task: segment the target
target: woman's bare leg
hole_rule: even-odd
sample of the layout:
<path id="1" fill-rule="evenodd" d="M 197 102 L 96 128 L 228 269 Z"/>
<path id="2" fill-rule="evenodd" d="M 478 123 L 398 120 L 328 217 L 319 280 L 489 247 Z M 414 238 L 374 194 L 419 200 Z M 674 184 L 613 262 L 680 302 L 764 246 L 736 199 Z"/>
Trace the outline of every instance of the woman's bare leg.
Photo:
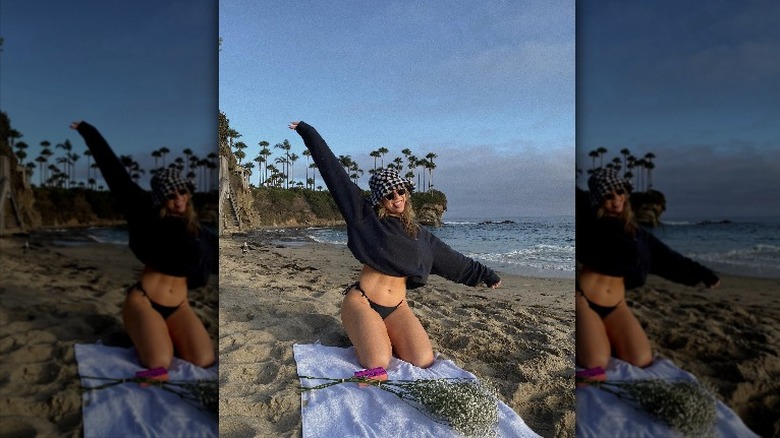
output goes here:
<path id="1" fill-rule="evenodd" d="M 173 345 L 165 321 L 159 313 L 152 308 L 149 300 L 139 291 L 131 291 L 127 296 L 122 311 L 123 321 L 126 329 L 137 351 L 141 364 L 148 368 L 155 368 L 160 367 L 169 368 L 173 357 Z"/>
<path id="2" fill-rule="evenodd" d="M 185 301 L 174 313 L 170 315 L 166 321 L 170 335 L 176 350 L 177 356 L 197 366 L 205 368 L 212 365 L 215 360 L 214 346 L 202 322 L 190 306 L 188 301 Z"/>
<path id="3" fill-rule="evenodd" d="M 405 300 L 397 309 L 384 320 L 392 347 L 398 357 L 403 360 L 421 368 L 426 368 L 431 366 L 434 361 L 434 357 L 430 339 L 419 320 L 414 314 L 408 305 Z"/>
<path id="4" fill-rule="evenodd" d="M 358 361 L 363 368 L 388 367 L 392 354 L 392 350 L 389 336 L 383 320 L 377 312 L 370 308 L 368 301 L 358 293 L 350 291 L 343 299 L 341 311 L 341 318 L 346 332 L 356 351 Z"/>
<path id="5" fill-rule="evenodd" d="M 590 308 L 586 299 L 582 296 L 578 295 L 575 300 L 576 330 L 576 361 L 579 366 L 587 369 L 601 367 L 606 369 L 611 355 L 611 348 L 605 325 L 600 316 Z"/>
<path id="6" fill-rule="evenodd" d="M 624 301 L 611 313 L 604 320 L 608 336 L 613 347 L 617 357 L 636 366 L 645 367 L 652 363 L 653 358 L 648 338 L 643 328 Z"/>

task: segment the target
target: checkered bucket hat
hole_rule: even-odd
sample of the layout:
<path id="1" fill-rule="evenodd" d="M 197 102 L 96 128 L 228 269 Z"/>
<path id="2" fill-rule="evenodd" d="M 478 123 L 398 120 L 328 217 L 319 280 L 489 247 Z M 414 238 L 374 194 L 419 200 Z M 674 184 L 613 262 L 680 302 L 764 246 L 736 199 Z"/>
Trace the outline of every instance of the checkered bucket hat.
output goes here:
<path id="1" fill-rule="evenodd" d="M 589 197 L 591 205 L 595 207 L 601 205 L 606 195 L 617 189 L 623 189 L 629 194 L 632 190 L 632 185 L 629 180 L 619 177 L 614 169 L 599 168 L 592 173 L 588 181 L 590 193 Z"/>
<path id="2" fill-rule="evenodd" d="M 371 192 L 371 201 L 373 205 L 378 205 L 383 197 L 391 192 L 400 188 L 404 188 L 408 190 L 410 194 L 414 191 L 415 185 L 413 181 L 406 179 L 400 177 L 397 171 L 390 169 L 382 169 L 372 175 L 369 181 L 369 185 Z"/>
<path id="3" fill-rule="evenodd" d="M 177 192 L 182 189 L 186 189 L 192 193 L 194 192 L 194 185 L 189 181 L 181 177 L 179 171 L 173 168 L 165 168 L 153 176 L 150 183 L 152 190 L 153 202 L 157 205 L 164 205 L 166 198 L 169 194 Z"/>

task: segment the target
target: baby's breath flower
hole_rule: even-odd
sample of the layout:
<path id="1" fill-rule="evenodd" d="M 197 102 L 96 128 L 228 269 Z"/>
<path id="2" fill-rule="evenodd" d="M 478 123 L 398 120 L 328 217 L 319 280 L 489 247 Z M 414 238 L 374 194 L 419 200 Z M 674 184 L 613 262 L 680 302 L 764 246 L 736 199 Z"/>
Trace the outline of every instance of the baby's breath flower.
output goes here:
<path id="1" fill-rule="evenodd" d="M 712 393 L 699 383 L 687 380 L 640 379 L 639 380 L 599 381 L 585 380 L 583 382 L 603 389 L 659 418 L 670 426 L 674 430 L 686 436 L 710 435 L 716 416 L 716 401 Z"/>
<path id="2" fill-rule="evenodd" d="M 88 390 L 98 390 L 124 383 L 146 384 L 150 386 L 156 386 L 162 389 L 177 395 L 184 400 L 202 407 L 205 411 L 214 415 L 218 415 L 218 400 L 219 394 L 218 381 L 215 379 L 191 380 L 156 380 L 143 377 L 123 378 L 111 378 L 83 376 L 86 379 L 102 380 L 108 382 L 98 386 L 84 386 L 83 389 Z"/>
<path id="3" fill-rule="evenodd" d="M 360 378 L 336 379 L 300 376 L 300 378 L 327 380 L 327 383 L 311 387 L 301 387 L 303 391 L 323 388 L 337 384 L 350 382 L 371 384 L 396 395 L 434 420 L 448 425 L 465 436 L 472 437 L 495 437 L 494 428 L 498 421 L 497 397 L 494 390 L 474 379 L 444 379 L 394 380 L 379 381 Z"/>

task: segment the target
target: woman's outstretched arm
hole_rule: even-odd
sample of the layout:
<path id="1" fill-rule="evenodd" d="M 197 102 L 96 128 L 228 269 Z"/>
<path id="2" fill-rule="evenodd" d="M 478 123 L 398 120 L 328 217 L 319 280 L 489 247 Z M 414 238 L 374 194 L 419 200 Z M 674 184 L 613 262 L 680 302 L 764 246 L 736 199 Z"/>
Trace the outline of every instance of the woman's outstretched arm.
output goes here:
<path id="1" fill-rule="evenodd" d="M 131 216 L 140 212 L 139 209 L 145 212 L 152 206 L 151 197 L 134 182 L 124 166 L 103 137 L 96 128 L 85 122 L 81 121 L 72 123 L 70 127 L 78 132 L 84 139 L 93 156 L 95 162 L 100 169 L 102 175 L 127 220 Z"/>
<path id="2" fill-rule="evenodd" d="M 339 161 L 321 136 L 312 126 L 301 121 L 290 123 L 289 128 L 296 131 L 303 139 L 306 146 L 309 150 L 318 169 L 346 222 L 361 218 L 366 203 L 358 186 L 353 183 Z"/>

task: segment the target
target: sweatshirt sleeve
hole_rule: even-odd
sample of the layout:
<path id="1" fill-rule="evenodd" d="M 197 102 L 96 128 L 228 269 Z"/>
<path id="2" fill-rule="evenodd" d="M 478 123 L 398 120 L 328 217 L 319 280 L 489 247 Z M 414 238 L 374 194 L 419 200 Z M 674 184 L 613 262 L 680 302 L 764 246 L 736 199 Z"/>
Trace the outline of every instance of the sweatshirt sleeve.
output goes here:
<path id="1" fill-rule="evenodd" d="M 645 239 L 650 250 L 651 258 L 651 262 L 650 273 L 655 274 L 674 282 L 690 286 L 694 286 L 702 282 L 707 286 L 711 286 L 718 282 L 719 278 L 713 271 L 673 250 L 653 235 L 645 230 L 641 230 L 643 239 Z"/>
<path id="2" fill-rule="evenodd" d="M 306 146 L 311 153 L 313 159 L 317 166 L 320 173 L 336 203 L 346 223 L 361 219 L 365 201 L 358 186 L 351 181 L 348 175 L 338 160 L 319 133 L 311 126 L 301 121 L 295 129 L 303 139 Z"/>
<path id="3" fill-rule="evenodd" d="M 431 273 L 441 276 L 455 282 L 471 286 L 476 286 L 483 283 L 489 287 L 494 285 L 500 281 L 500 277 L 491 269 L 474 260 L 469 258 L 454 250 L 434 235 L 429 233 L 433 257 L 433 261 Z"/>
<path id="4" fill-rule="evenodd" d="M 150 194 L 146 192 L 133 182 L 131 177 L 116 155 L 98 130 L 86 122 L 80 122 L 76 130 L 84 139 L 111 192 L 119 207 L 128 221 L 139 214 L 148 212 L 153 205 Z"/>

